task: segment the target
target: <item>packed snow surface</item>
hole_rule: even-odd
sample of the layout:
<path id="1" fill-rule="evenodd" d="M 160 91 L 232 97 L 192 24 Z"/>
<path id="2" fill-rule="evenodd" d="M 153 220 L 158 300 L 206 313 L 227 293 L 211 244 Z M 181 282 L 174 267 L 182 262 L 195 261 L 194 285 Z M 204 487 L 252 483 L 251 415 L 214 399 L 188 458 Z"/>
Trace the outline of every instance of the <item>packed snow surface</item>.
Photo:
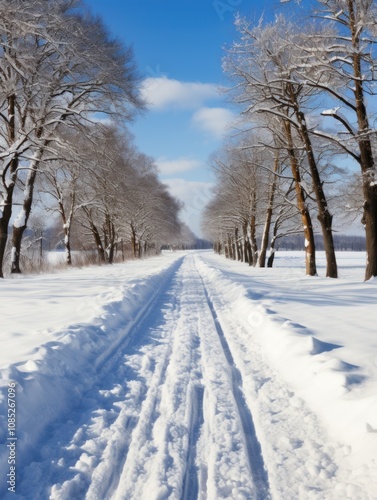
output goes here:
<path id="1" fill-rule="evenodd" d="M 6 499 L 138 499 L 197 499 L 360 500 L 377 499 L 377 280 L 363 281 L 364 253 L 338 253 L 340 279 L 324 279 L 323 260 L 318 262 L 319 277 L 304 276 L 304 253 L 277 252 L 275 269 L 250 268 L 209 252 L 170 252 L 148 260 L 0 281 L 1 340 L 0 347 L 0 497 Z"/>

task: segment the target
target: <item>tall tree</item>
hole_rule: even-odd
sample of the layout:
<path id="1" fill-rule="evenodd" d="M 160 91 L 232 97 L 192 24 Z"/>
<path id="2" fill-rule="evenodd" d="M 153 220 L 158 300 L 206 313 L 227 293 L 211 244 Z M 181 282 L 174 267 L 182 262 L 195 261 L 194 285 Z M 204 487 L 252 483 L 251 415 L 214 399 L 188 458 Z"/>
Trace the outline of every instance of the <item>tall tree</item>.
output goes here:
<path id="1" fill-rule="evenodd" d="M 326 138 L 336 142 L 342 149 L 359 163 L 361 172 L 364 198 L 362 222 L 365 228 L 367 258 L 365 280 L 377 275 L 377 190 L 375 156 L 375 139 L 376 131 L 371 128 L 367 102 L 367 97 L 374 94 L 376 62 L 375 53 L 377 17 L 377 9 L 374 0 L 316 0 L 320 7 L 315 14 L 324 19 L 332 30 L 332 36 L 326 38 L 324 43 L 319 44 L 316 52 L 311 51 L 312 62 L 316 69 L 316 77 L 311 79 L 310 84 L 322 90 L 336 102 L 335 107 L 323 113 L 327 116 L 331 116 L 342 127 L 337 135 L 323 134 Z M 345 108 L 345 113 L 341 113 L 341 107 Z"/>
<path id="2" fill-rule="evenodd" d="M 313 30 L 309 33 L 310 43 L 301 43 L 299 47 L 306 62 L 301 68 L 306 85 L 322 92 L 332 103 L 331 108 L 323 111 L 322 115 L 333 119 L 333 125 L 337 125 L 337 129 L 330 132 L 323 128 L 315 131 L 318 136 L 337 145 L 341 151 L 359 164 L 363 189 L 363 212 L 362 223 L 365 227 L 367 256 L 365 280 L 377 275 L 377 190 L 375 156 L 376 147 L 375 142 L 376 132 L 371 125 L 371 115 L 370 96 L 375 95 L 376 47 L 377 6 L 373 0 L 317 0 L 311 10 L 312 18 L 322 20 L 320 25 L 313 23 L 317 36 Z"/>
<path id="3" fill-rule="evenodd" d="M 7 197 L 2 206 L 12 206 L 12 188 L 17 180 L 21 152 L 27 147 L 28 157 L 23 156 L 24 161 L 29 163 L 22 207 L 14 222 L 12 240 L 12 272 L 20 272 L 19 260 L 22 237 L 26 227 L 33 201 L 33 195 L 37 173 L 42 168 L 46 149 L 54 140 L 59 130 L 69 127 L 77 127 L 85 134 L 85 121 L 90 121 L 94 113 L 101 112 L 128 118 L 141 104 L 138 94 L 138 78 L 136 74 L 131 51 L 109 37 L 101 22 L 83 11 L 78 0 L 57 0 L 53 2 L 45 0 L 33 0 L 26 2 L 15 0 L 0 0 L 2 22 L 0 26 L 1 62 L 4 74 L 15 75 L 10 77 L 11 93 L 3 83 L 4 94 L 13 96 L 11 100 L 3 101 L 2 107 L 8 114 L 3 116 L 3 129 L 14 129 L 23 140 L 17 141 L 16 133 L 8 134 L 7 163 L 3 164 L 3 172 L 8 173 L 9 180 L 3 174 L 3 191 Z M 9 219 L 7 213 L 0 225 L 0 245 L 5 246 Z M 0 246 L 0 259 L 4 252 Z M 9 40 L 13 50 L 9 51 Z M 8 167 L 10 158 L 13 163 Z"/>
<path id="4" fill-rule="evenodd" d="M 314 234 L 309 207 L 306 200 L 307 194 L 303 186 L 301 170 L 302 161 L 298 153 L 302 148 L 302 140 L 296 114 L 302 111 L 296 109 L 297 100 L 292 103 L 292 92 L 296 86 L 291 74 L 290 67 L 291 54 L 286 45 L 281 43 L 282 38 L 280 30 L 274 24 L 266 27 L 260 26 L 250 30 L 249 23 L 245 20 L 238 17 L 237 24 L 240 34 L 240 40 L 234 43 L 233 47 L 225 61 L 225 68 L 230 76 L 236 81 L 236 87 L 232 90 L 233 100 L 247 106 L 244 110 L 245 116 L 250 115 L 249 120 L 253 120 L 253 114 L 271 115 L 280 122 L 278 130 L 282 144 L 288 154 L 297 197 L 297 205 L 301 215 L 305 240 L 306 264 L 306 273 L 311 276 L 316 274 Z M 302 86 L 297 82 L 297 93 Z"/>

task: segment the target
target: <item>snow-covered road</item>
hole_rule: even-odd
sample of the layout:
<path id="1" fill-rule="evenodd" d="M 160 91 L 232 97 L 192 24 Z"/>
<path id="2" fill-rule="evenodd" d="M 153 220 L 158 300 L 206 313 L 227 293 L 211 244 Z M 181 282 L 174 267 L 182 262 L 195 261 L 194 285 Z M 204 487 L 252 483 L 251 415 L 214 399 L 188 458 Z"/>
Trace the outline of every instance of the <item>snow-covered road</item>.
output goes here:
<path id="1" fill-rule="evenodd" d="M 241 285 L 233 283 L 208 261 L 205 254 L 188 254 L 177 258 L 156 277 L 151 277 L 142 304 L 136 302 L 126 325 L 105 314 L 97 327 L 102 333 L 109 331 L 108 341 L 96 332 L 102 342 L 100 350 L 72 333 L 65 352 L 55 345 L 61 378 L 67 382 L 58 395 L 48 377 L 57 370 L 51 367 L 54 351 L 44 355 L 40 364 L 25 370 L 17 403 L 32 412 L 31 398 L 41 392 L 45 399 L 41 415 L 31 415 L 29 422 L 20 409 L 20 437 L 17 493 L 7 493 L 4 498 L 73 499 L 204 499 L 347 499 L 359 500 L 377 498 L 375 471 L 370 464 L 357 469 L 349 459 L 350 447 L 330 436 L 329 431 L 305 401 L 271 366 L 258 339 L 260 319 L 257 313 L 251 314 Z M 67 354 L 82 350 L 83 362 L 74 375 L 66 376 L 64 370 L 72 372 Z M 14 369 L 7 376 L 17 379 Z M 55 414 L 48 406 L 58 405 Z M 32 440 L 34 421 L 37 430 Z M 51 371 L 43 369 L 44 363 Z"/>

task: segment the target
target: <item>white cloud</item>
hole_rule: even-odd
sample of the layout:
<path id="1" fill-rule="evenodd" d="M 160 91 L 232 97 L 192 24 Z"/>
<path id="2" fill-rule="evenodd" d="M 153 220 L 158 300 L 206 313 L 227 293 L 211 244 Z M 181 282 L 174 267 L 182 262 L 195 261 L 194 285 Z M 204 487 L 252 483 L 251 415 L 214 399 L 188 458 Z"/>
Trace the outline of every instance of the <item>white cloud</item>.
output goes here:
<path id="1" fill-rule="evenodd" d="M 96 123 L 104 125 L 109 126 L 114 124 L 114 122 L 110 117 L 103 113 L 90 113 L 88 116 L 88 120 L 94 123 Z"/>
<path id="2" fill-rule="evenodd" d="M 157 164 L 159 171 L 161 175 L 168 175 L 177 174 L 182 172 L 186 172 L 194 170 L 200 167 L 201 163 L 200 161 L 194 159 L 182 157 L 177 159 L 172 160 L 168 160 L 164 158 L 160 158 L 156 160 L 156 164 Z"/>
<path id="3" fill-rule="evenodd" d="M 236 115 L 231 111 L 225 108 L 217 107 L 212 108 L 202 107 L 193 114 L 192 120 L 193 124 L 214 137 L 214 138 L 219 139 L 226 133 L 231 123 L 235 121 Z"/>
<path id="4" fill-rule="evenodd" d="M 219 98 L 218 89 L 218 85 L 207 83 L 183 82 L 163 77 L 150 77 L 144 80 L 142 88 L 142 96 L 146 101 L 148 106 L 152 109 L 161 110 L 170 107 L 184 109 L 191 109 L 199 107 L 206 100 Z"/>
<path id="5" fill-rule="evenodd" d="M 201 225 L 201 213 L 203 209 L 208 203 L 212 197 L 212 189 L 213 185 L 211 182 L 199 181 L 189 181 L 182 179 L 173 178 L 162 181 L 167 185 L 168 185 L 171 193 L 174 196 L 185 204 L 185 206 L 181 214 L 181 218 L 192 230 L 197 236 L 202 236 Z"/>

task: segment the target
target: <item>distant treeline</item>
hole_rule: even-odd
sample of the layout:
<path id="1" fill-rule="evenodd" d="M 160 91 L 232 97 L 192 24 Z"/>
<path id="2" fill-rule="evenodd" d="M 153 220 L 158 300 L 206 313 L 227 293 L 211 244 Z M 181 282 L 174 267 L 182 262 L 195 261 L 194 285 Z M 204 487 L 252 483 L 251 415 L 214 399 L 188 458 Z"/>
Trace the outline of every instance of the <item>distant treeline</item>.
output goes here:
<path id="1" fill-rule="evenodd" d="M 198 238 L 194 238 L 196 239 L 193 242 L 189 243 L 184 243 L 177 245 L 173 246 L 169 245 L 162 246 L 162 250 L 194 250 L 209 249 L 213 248 L 213 243 L 207 240 Z"/>
<path id="2" fill-rule="evenodd" d="M 354 236 L 350 235 L 334 234 L 334 243 L 336 251 L 365 251 L 366 248 L 364 236 Z M 288 236 L 282 237 L 278 246 L 279 250 L 304 250 L 304 239 L 302 235 L 290 235 Z M 315 240 L 316 250 L 324 251 L 323 239 L 319 235 L 315 235 Z"/>

